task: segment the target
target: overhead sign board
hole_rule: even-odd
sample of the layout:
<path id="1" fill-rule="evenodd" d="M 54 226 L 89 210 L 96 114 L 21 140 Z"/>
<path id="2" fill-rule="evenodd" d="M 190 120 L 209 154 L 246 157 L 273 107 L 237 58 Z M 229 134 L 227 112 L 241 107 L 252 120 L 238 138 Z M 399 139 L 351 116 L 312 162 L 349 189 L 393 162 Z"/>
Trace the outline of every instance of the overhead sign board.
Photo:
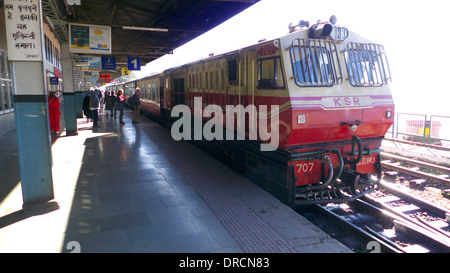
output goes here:
<path id="1" fill-rule="evenodd" d="M 75 66 L 75 68 L 82 70 L 100 70 L 101 68 L 101 58 L 99 57 L 86 57 L 82 56 L 77 59 L 74 64 Z"/>
<path id="2" fill-rule="evenodd" d="M 70 52 L 78 53 L 101 54 L 111 54 L 111 27 L 107 26 L 102 26 L 79 24 L 73 24 L 69 23 Z"/>
<path id="3" fill-rule="evenodd" d="M 4 7 L 5 15 L 8 58 L 11 61 L 42 61 L 42 50 L 40 26 L 41 22 L 40 8 L 39 1 L 31 1 L 9 0 L 4 0 Z"/>
<path id="4" fill-rule="evenodd" d="M 127 69 L 130 70 L 140 70 L 141 68 L 141 62 L 139 57 L 128 57 L 127 60 Z"/>
<path id="5" fill-rule="evenodd" d="M 122 76 L 129 76 L 130 74 L 130 72 L 127 68 L 123 67 L 122 68 Z"/>
<path id="6" fill-rule="evenodd" d="M 112 70 L 116 70 L 116 60 L 115 56 L 102 56 L 101 59 L 102 69 Z"/>

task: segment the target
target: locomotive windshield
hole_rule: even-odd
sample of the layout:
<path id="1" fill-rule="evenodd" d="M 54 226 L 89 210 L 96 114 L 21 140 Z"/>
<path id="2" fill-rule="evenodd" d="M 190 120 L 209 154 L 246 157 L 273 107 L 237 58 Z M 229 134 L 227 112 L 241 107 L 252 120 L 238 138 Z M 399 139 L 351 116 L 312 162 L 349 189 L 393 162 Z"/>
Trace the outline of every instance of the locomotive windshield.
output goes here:
<path id="1" fill-rule="evenodd" d="M 374 44 L 352 43 L 347 44 L 347 51 L 345 52 L 347 68 L 351 85 L 356 86 L 381 86 L 388 83 L 391 78 L 390 72 L 385 52 L 382 45 Z"/>
<path id="2" fill-rule="evenodd" d="M 337 52 L 335 44 L 332 41 L 296 39 L 294 40 L 290 49 L 291 60 L 293 66 L 294 78 L 297 85 L 302 86 L 332 86 L 336 84 L 340 84 L 342 82 L 342 78 L 340 74 L 340 66 L 335 64 L 335 58 L 337 61 Z"/>

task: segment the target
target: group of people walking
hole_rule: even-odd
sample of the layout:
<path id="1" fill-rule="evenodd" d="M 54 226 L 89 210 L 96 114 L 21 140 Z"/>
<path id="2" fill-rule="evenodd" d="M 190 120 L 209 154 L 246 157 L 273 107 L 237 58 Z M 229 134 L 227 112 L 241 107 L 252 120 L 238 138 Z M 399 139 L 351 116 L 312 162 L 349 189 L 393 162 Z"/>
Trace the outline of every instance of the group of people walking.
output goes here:
<path id="1" fill-rule="evenodd" d="M 123 120 L 124 110 L 124 106 L 126 102 L 134 107 L 133 123 L 138 123 L 137 118 L 139 114 L 140 98 L 140 89 L 136 87 L 135 93 L 130 97 L 124 97 L 124 92 L 122 89 L 118 89 L 117 96 L 114 91 L 106 91 L 104 98 L 99 90 L 97 89 L 87 94 L 83 101 L 83 111 L 89 122 L 92 118 L 93 122 L 93 127 L 101 127 L 98 123 L 98 113 L 101 108 L 103 103 L 105 105 L 106 117 L 108 118 L 110 117 L 116 119 L 117 115 L 117 111 L 119 111 L 119 121 L 120 125 L 125 125 L 125 122 Z"/>

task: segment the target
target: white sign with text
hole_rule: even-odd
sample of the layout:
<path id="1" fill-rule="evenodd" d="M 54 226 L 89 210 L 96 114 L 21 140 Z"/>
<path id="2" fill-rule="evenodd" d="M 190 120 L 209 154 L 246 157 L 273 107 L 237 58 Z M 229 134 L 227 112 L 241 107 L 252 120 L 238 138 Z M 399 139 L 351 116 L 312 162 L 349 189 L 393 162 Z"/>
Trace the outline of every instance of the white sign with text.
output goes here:
<path id="1" fill-rule="evenodd" d="M 36 0 L 5 0 L 4 5 L 6 26 L 6 30 L 8 50 L 8 59 L 11 61 L 42 61 L 41 23 L 40 8 L 40 2 Z"/>

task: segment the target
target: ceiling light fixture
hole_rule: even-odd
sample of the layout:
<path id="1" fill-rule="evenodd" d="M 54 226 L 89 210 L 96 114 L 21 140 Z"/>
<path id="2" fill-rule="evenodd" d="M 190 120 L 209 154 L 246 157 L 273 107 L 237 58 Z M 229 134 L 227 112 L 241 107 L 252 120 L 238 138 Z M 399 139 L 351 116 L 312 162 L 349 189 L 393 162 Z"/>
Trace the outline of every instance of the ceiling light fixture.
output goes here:
<path id="1" fill-rule="evenodd" d="M 122 26 L 122 29 L 127 30 L 136 30 L 149 31 L 162 32 L 166 32 L 170 31 L 168 29 L 158 28 L 139 27 L 131 26 Z"/>

